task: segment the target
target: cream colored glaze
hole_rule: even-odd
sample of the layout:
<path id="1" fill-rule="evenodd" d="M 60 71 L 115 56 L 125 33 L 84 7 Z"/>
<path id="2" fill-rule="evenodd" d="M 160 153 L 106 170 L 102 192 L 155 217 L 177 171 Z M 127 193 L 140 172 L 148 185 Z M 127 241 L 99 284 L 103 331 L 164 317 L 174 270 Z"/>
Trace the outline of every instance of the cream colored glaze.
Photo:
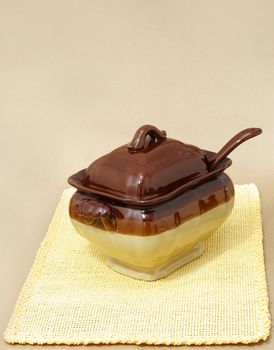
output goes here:
<path id="1" fill-rule="evenodd" d="M 74 226 L 78 233 L 83 237 L 95 244 L 103 250 L 105 254 L 115 259 L 129 267 L 133 267 L 138 270 L 149 270 L 157 268 L 162 265 L 166 264 L 177 256 L 186 254 L 192 250 L 194 246 L 203 241 L 222 224 L 229 215 L 233 207 L 234 196 L 230 201 L 220 205 L 209 211 L 186 222 L 175 228 L 156 235 L 148 236 L 141 236 L 121 234 L 116 232 L 108 232 L 79 222 L 73 219 L 71 219 Z"/>
<path id="2" fill-rule="evenodd" d="M 153 281 L 164 277 L 168 275 L 180 267 L 194 260 L 201 256 L 204 252 L 204 248 L 201 242 L 199 244 L 193 247 L 189 252 L 180 254 L 173 257 L 168 262 L 157 267 L 152 269 L 136 269 L 136 267 L 119 261 L 112 257 L 108 257 L 107 262 L 108 266 L 109 266 L 115 271 L 128 276 L 138 279 L 149 281 Z"/>

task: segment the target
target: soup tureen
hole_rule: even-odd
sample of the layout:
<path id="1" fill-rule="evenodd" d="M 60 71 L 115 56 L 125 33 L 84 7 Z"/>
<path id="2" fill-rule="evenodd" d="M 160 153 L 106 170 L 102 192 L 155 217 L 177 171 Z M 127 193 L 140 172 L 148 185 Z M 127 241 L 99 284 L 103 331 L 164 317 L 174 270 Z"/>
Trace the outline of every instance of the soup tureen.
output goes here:
<path id="1" fill-rule="evenodd" d="M 113 270 L 135 278 L 151 281 L 164 277 L 178 268 L 203 254 L 204 249 L 201 243 L 223 223 L 232 211 L 234 200 L 234 190 L 233 183 L 223 171 L 233 163 L 226 156 L 242 142 L 261 133 L 260 128 L 250 128 L 242 131 L 235 136 L 217 153 L 205 150 L 167 137 L 165 132 L 149 125 L 144 125 L 138 129 L 131 142 L 94 161 L 90 166 L 69 177 L 68 182 L 77 189 L 70 200 L 69 211 L 72 223 L 78 233 L 101 248 L 108 257 L 106 262 Z"/>

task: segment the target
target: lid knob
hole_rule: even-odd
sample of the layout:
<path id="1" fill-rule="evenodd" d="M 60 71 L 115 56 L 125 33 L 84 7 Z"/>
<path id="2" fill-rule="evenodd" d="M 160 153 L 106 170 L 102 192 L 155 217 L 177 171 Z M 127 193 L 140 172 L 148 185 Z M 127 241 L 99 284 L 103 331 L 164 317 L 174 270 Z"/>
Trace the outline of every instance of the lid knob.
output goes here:
<path id="1" fill-rule="evenodd" d="M 156 143 L 162 141 L 166 139 L 166 133 L 165 131 L 161 131 L 157 128 L 153 126 L 149 125 L 142 125 L 136 132 L 132 140 L 128 146 L 126 147 L 132 152 L 137 152 L 142 150 L 145 148 L 146 140 L 146 136 L 150 136 L 153 142 Z"/>

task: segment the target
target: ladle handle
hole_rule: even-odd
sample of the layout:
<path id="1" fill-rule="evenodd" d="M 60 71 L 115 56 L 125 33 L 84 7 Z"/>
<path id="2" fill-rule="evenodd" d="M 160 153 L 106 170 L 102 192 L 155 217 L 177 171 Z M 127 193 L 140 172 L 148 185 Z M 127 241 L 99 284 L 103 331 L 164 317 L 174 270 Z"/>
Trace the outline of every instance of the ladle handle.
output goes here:
<path id="1" fill-rule="evenodd" d="M 254 137 L 262 133 L 262 129 L 258 128 L 250 128 L 243 130 L 237 134 L 224 145 L 221 150 L 212 157 L 209 161 L 209 171 L 213 171 L 232 151 L 242 143 L 249 139 Z"/>

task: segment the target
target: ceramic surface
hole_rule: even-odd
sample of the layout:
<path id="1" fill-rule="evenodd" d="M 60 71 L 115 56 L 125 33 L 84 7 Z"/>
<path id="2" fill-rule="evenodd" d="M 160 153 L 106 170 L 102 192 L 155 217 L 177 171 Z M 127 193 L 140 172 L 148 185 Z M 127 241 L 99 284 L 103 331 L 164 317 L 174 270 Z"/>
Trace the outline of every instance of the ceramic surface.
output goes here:
<path id="1" fill-rule="evenodd" d="M 138 129 L 131 142 L 98 159 L 87 168 L 71 176 L 68 181 L 77 189 L 70 202 L 69 211 L 72 222 L 77 232 L 85 238 L 98 245 L 108 256 L 108 265 L 116 271 L 132 277 L 151 281 L 165 276 L 181 266 L 200 256 L 204 252 L 200 244 L 224 222 L 232 210 L 234 201 L 234 190 L 233 183 L 224 171 L 232 162 L 226 156 L 242 142 L 261 133 L 261 129 L 255 128 L 246 129 L 236 135 L 217 153 L 201 149 L 166 137 L 166 133 L 152 126 L 146 125 Z"/>

